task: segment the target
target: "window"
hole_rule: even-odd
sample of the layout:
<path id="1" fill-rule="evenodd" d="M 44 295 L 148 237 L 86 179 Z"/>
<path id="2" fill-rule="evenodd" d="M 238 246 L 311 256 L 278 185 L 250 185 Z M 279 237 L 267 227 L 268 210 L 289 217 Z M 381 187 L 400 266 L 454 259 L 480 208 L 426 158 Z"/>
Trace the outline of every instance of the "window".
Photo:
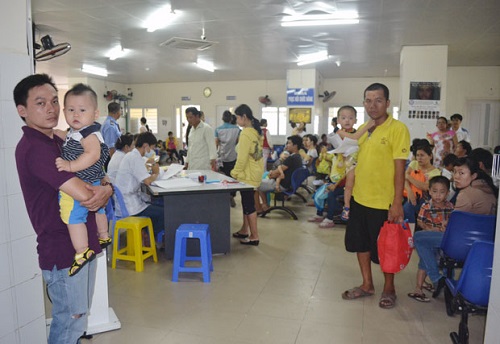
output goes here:
<path id="1" fill-rule="evenodd" d="M 271 135 L 286 135 L 286 130 L 288 122 L 287 119 L 287 113 L 288 111 L 286 107 L 262 107 L 262 118 L 267 120 L 267 127 Z"/>
<path id="2" fill-rule="evenodd" d="M 158 133 L 158 114 L 157 108 L 130 108 L 130 118 L 129 131 L 132 133 L 138 133 L 140 125 L 140 118 L 145 117 L 147 121 L 147 124 L 154 135 Z"/>

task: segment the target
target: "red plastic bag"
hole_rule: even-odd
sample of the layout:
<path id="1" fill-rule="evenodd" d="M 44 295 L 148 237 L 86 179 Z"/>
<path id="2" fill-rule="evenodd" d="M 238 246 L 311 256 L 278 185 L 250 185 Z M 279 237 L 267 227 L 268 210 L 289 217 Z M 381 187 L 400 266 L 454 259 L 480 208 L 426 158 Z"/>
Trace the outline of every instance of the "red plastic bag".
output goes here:
<path id="1" fill-rule="evenodd" d="M 382 271 L 388 273 L 397 273 L 403 270 L 407 265 L 409 263 L 414 246 L 411 231 L 409 227 L 406 223 L 402 224 L 394 223 L 386 221 L 380 231 L 377 243 L 378 247 L 378 252 L 380 264 Z"/>

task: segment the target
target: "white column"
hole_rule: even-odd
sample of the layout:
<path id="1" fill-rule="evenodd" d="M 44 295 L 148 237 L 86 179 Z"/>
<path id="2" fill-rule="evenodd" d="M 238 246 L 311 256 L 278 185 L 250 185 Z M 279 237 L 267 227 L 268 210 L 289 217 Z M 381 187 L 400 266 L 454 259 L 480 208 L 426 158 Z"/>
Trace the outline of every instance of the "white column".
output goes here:
<path id="1" fill-rule="evenodd" d="M 0 343 L 46 343 L 46 331 L 43 286 L 36 251 L 36 237 L 27 214 L 16 171 L 15 156 L 15 148 L 22 134 L 21 128 L 23 123 L 17 113 L 12 96 L 14 86 L 23 78 L 32 73 L 32 61 L 28 50 L 31 27 L 31 0 L 21 1 L 1 0 L 0 30 L 3 34 L 0 43 L 0 235 L 0 306 Z"/>
<path id="2" fill-rule="evenodd" d="M 404 46 L 401 51 L 400 58 L 400 97 L 401 101 L 399 119 L 403 121 L 408 127 L 412 138 L 424 138 L 428 131 L 435 132 L 436 118 L 422 118 L 418 119 L 409 117 L 410 101 L 410 84 L 413 82 L 436 82 L 440 83 L 439 116 L 447 116 L 446 109 L 447 64 L 448 54 L 448 47 L 436 45 L 434 46 Z M 395 106 L 398 104 L 391 104 Z"/>

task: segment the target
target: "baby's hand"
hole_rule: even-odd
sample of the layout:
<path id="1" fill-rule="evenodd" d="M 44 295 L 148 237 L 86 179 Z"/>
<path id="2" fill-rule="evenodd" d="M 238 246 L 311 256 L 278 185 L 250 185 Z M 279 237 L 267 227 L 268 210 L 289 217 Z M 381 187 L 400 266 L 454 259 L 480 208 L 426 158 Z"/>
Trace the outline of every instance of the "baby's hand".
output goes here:
<path id="1" fill-rule="evenodd" d="M 63 160 L 61 157 L 57 158 L 55 163 L 57 168 L 59 172 L 64 171 L 71 172 L 70 163 L 69 161 Z"/>
<path id="2" fill-rule="evenodd" d="M 375 125 L 375 121 L 371 119 L 367 122 L 367 124 L 366 125 L 368 129 L 373 128 Z"/>
<path id="3" fill-rule="evenodd" d="M 54 129 L 53 133 L 59 137 L 64 140 L 66 139 L 67 131 L 59 130 L 61 129 Z"/>
<path id="4" fill-rule="evenodd" d="M 328 185 L 327 188 L 328 191 L 334 191 L 336 189 L 337 185 L 336 183 L 332 183 Z"/>

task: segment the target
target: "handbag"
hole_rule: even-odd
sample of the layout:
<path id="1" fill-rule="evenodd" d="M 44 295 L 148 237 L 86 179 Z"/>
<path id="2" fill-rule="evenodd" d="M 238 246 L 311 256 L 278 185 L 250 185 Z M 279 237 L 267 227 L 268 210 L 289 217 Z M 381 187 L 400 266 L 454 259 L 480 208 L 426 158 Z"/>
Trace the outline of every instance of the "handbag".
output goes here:
<path id="1" fill-rule="evenodd" d="M 312 197 L 316 208 L 321 211 L 325 209 L 324 208 L 325 201 L 328 197 L 329 192 L 327 188 L 330 183 L 325 183 L 319 187 L 313 195 Z"/>
<path id="2" fill-rule="evenodd" d="M 397 273 L 403 270 L 409 263 L 414 246 L 411 231 L 407 223 L 406 222 L 402 224 L 385 221 L 380 231 L 377 243 L 380 266 L 382 271 L 386 273 Z"/>

